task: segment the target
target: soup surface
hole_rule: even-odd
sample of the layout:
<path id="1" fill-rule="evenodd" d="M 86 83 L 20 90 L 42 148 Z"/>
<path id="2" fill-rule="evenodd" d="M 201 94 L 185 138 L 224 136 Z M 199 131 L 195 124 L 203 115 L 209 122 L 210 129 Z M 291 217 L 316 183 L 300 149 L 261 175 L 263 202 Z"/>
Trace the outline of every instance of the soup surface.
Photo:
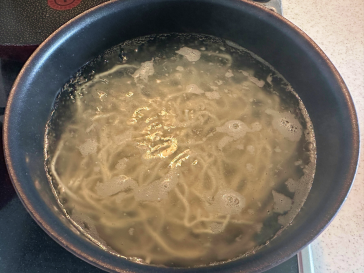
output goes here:
<path id="1" fill-rule="evenodd" d="M 287 82 L 266 63 L 234 43 L 209 36 L 176 34 L 142 37 L 114 47 L 83 67 L 65 86 L 58 97 L 46 130 L 45 155 L 47 172 L 54 192 L 67 216 L 79 230 L 105 250 L 137 262 L 176 267 L 200 266 L 228 261 L 253 252 L 273 238 L 277 232 L 292 222 L 302 206 L 310 190 L 315 170 L 316 148 L 312 125 L 303 104 Z"/>

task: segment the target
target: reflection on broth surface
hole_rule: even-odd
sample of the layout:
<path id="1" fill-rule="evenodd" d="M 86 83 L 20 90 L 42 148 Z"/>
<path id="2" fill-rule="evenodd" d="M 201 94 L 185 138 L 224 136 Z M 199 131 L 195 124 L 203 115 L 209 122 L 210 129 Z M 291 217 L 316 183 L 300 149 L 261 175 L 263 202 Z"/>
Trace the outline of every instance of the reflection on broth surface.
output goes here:
<path id="1" fill-rule="evenodd" d="M 272 239 L 277 232 L 291 222 L 303 204 L 311 187 L 315 169 L 316 151 L 312 125 L 301 101 L 281 76 L 261 60 L 232 43 L 209 36 L 176 34 L 143 37 L 115 47 L 88 64 L 66 85 L 57 100 L 47 128 L 45 145 L 46 167 L 54 191 L 70 220 L 88 237 L 106 250 L 137 262 L 178 267 L 201 266 L 230 260 L 252 252 Z"/>

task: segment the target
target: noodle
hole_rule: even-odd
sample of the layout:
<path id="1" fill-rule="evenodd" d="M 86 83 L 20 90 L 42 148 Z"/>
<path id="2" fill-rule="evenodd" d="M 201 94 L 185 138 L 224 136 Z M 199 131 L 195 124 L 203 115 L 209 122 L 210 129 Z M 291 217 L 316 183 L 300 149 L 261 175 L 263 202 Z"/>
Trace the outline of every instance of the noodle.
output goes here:
<path id="1" fill-rule="evenodd" d="M 223 50 L 219 48 L 220 43 L 205 43 L 204 47 L 208 49 L 199 51 L 196 42 L 189 48 L 186 41 L 179 51 L 171 47 L 161 54 L 154 53 L 154 46 L 133 53 L 136 57 L 127 64 L 117 64 L 76 85 L 72 92 L 61 92 L 66 99 L 56 107 L 47 129 L 46 155 L 49 177 L 70 220 L 87 233 L 79 222 L 86 222 L 95 232 L 90 236 L 107 250 L 139 262 L 173 266 L 196 266 L 218 262 L 239 257 L 273 237 L 284 224 L 278 224 L 280 216 L 288 211 L 281 208 L 275 212 L 273 208 L 278 206 L 275 196 L 283 196 L 295 204 L 294 192 L 286 190 L 284 182 L 290 179 L 297 181 L 305 177 L 306 193 L 299 202 L 303 202 L 312 182 L 314 168 L 309 169 L 306 165 L 293 165 L 297 161 L 315 163 L 314 148 L 308 152 L 303 150 L 307 142 L 315 143 L 312 131 L 307 131 L 310 123 L 308 118 L 284 103 L 278 94 L 263 88 L 264 82 L 253 77 L 254 72 L 248 69 L 243 70 L 234 63 L 235 51 L 228 52 L 229 46 L 224 44 Z M 72 118 L 63 123 L 57 119 L 63 110 L 72 113 Z M 74 215 L 85 215 L 85 221 L 71 219 Z M 262 227 L 269 230 L 268 235 L 261 233 Z M 59 133 L 53 133 L 54 128 L 61 128 Z M 291 98 L 300 103 L 292 92 Z M 292 213 L 291 221 L 298 210 Z M 56 144 L 54 151 L 49 148 Z"/>

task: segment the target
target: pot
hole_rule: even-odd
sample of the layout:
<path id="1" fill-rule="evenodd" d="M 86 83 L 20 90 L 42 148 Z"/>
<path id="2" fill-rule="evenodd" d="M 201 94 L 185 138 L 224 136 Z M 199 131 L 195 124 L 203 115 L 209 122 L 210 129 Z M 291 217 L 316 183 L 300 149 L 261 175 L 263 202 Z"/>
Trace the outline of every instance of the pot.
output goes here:
<path id="1" fill-rule="evenodd" d="M 125 0 L 108 2 L 86 12 L 67 23 L 48 38 L 35 52 L 22 69 L 12 89 L 6 110 L 4 129 L 4 144 L 7 166 L 15 188 L 24 205 L 35 220 L 55 241 L 80 258 L 106 271 L 123 272 L 262 272 L 288 259 L 318 236 L 332 220 L 346 198 L 355 174 L 358 160 L 359 144 L 358 122 L 353 103 L 345 83 L 333 65 L 315 43 L 303 32 L 284 18 L 265 8 L 247 1 L 226 0 Z M 304 205 L 294 221 L 268 244 L 249 256 L 224 264 L 192 269 L 170 269 L 134 263 L 104 251 L 80 234 L 63 215 L 50 188 L 44 168 L 44 140 L 45 126 L 48 119 L 56 96 L 64 84 L 84 64 L 105 50 L 126 40 L 151 34 L 173 33 L 171 32 L 208 34 L 232 41 L 261 57 L 281 73 L 299 95 L 307 109 L 313 123 L 317 144 L 317 168 L 312 188 Z"/>

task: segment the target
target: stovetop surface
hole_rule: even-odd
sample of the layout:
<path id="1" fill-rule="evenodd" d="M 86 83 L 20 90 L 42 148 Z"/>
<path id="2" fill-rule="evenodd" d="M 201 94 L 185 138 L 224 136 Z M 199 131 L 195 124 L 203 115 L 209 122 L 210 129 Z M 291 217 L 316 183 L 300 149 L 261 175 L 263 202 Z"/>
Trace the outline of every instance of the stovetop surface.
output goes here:
<path id="1" fill-rule="evenodd" d="M 0 17 L 0 45 L 38 45 L 48 37 L 55 30 L 74 17 L 83 12 L 102 3 L 109 1 L 110 0 L 89 0 L 85 1 L 69 0 L 64 0 L 64 10 L 58 9 L 56 3 L 62 1 L 50 0 L 45 1 L 23 0 L 19 1 L 9 0 L 1 0 Z M 74 3 L 73 8 L 66 9 L 72 3 Z"/>
<path id="2" fill-rule="evenodd" d="M 6 169 L 5 161 L 3 152 L 2 133 L 2 124 L 6 101 L 14 81 L 21 69 L 24 63 L 0 59 L 0 130 L 1 134 L 0 147 L 0 272 L 8 273 L 35 273 L 40 272 L 55 273 L 80 272 L 84 273 L 105 272 L 78 258 L 66 250 L 57 243 L 42 230 L 31 217 L 23 206 L 14 189 Z M 297 256 L 295 256 L 273 269 L 267 271 L 267 273 L 298 273 L 298 267 Z"/>

